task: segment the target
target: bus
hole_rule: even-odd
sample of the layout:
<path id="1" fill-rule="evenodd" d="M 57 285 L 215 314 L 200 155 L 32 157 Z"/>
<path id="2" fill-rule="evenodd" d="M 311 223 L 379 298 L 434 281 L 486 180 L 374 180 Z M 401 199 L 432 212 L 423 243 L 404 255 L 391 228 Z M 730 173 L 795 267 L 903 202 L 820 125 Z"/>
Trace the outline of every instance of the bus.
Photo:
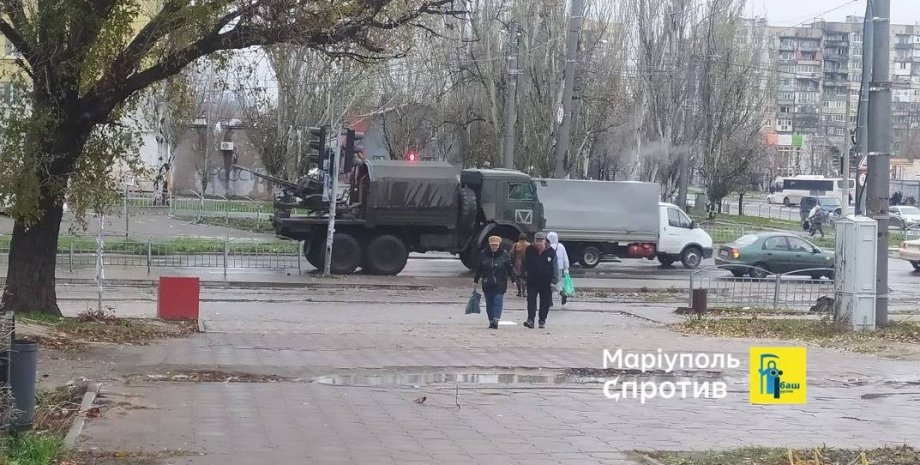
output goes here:
<path id="1" fill-rule="evenodd" d="M 802 197 L 809 196 L 839 196 L 845 186 L 843 178 L 826 178 L 823 176 L 801 175 L 793 177 L 788 177 L 783 179 L 782 190 L 774 193 L 774 198 L 782 197 L 782 203 L 787 206 L 796 205 L 800 203 Z M 853 193 L 855 193 L 856 183 L 855 179 L 848 179 L 850 195 L 850 203 L 852 203 Z"/>

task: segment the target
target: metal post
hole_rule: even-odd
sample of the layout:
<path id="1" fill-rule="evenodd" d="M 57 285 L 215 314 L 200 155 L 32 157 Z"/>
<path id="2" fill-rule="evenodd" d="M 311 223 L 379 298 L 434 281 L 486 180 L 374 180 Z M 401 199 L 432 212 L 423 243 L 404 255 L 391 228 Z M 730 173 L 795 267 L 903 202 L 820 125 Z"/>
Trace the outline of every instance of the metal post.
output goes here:
<path id="1" fill-rule="evenodd" d="M 778 307 L 780 289 L 782 274 L 776 274 L 775 283 L 773 303 L 773 308 L 775 311 Z"/>
<path id="2" fill-rule="evenodd" d="M 225 280 L 227 278 L 228 264 L 229 246 L 229 242 L 225 240 L 224 244 L 223 259 L 223 272 Z"/>
<path id="3" fill-rule="evenodd" d="M 693 308 L 693 299 L 694 273 L 690 271 L 689 284 L 690 282 L 689 289 L 690 287 L 689 298 L 689 308 Z"/>
<path id="4" fill-rule="evenodd" d="M 331 272 L 331 262 L 333 243 L 335 231 L 335 219 L 337 202 L 338 182 L 340 150 L 341 126 L 337 126 L 335 133 L 335 141 L 332 158 L 330 162 L 330 174 L 332 183 L 331 190 L 329 194 L 329 219 L 327 232 L 326 251 L 324 259 L 324 276 L 329 276 Z"/>
<path id="5" fill-rule="evenodd" d="M 127 179 L 124 179 L 124 206 L 125 228 L 125 237 L 127 238 L 129 235 L 129 225 L 128 202 L 128 188 Z"/>
<path id="6" fill-rule="evenodd" d="M 874 27 L 872 19 L 872 1 L 868 0 L 865 14 L 862 37 L 862 67 L 859 103 L 857 113 L 857 144 L 856 151 L 861 162 L 867 158 L 868 146 L 869 102 L 869 89 L 872 75 L 873 37 L 873 31 Z M 857 190 L 854 205 L 856 215 L 863 215 L 865 211 L 866 185 L 860 182 L 862 173 L 857 168 Z"/>
<path id="7" fill-rule="evenodd" d="M 514 169 L 514 158 L 515 130 L 517 114 L 516 105 L 517 86 L 518 76 L 521 72 L 518 68 L 518 48 L 519 38 L 521 34 L 520 27 L 513 21 L 509 29 L 508 52 L 507 60 L 508 85 L 506 90 L 504 114 L 504 134 L 502 148 L 503 167 L 509 169 Z"/>
<path id="8" fill-rule="evenodd" d="M 297 263 L 298 267 L 298 275 L 302 275 L 302 259 L 304 255 L 304 241 L 299 241 L 298 259 Z"/>
<path id="9" fill-rule="evenodd" d="M 69 255 L 69 270 L 72 274 L 73 270 L 73 261 L 74 247 L 74 243 L 73 239 L 70 240 Z"/>
<path id="10" fill-rule="evenodd" d="M 849 186 L 850 156 L 850 142 L 849 119 L 851 107 L 850 89 L 849 84 L 846 85 L 847 90 L 845 110 L 844 137 L 844 149 L 842 155 L 842 162 L 841 176 L 843 180 L 843 187 L 841 194 L 842 216 L 845 217 L 849 214 L 849 197 L 850 193 Z"/>
<path id="11" fill-rule="evenodd" d="M 225 198 L 225 223 L 229 225 L 229 220 L 230 206 L 229 204 L 230 200 Z"/>
<path id="12" fill-rule="evenodd" d="M 147 270 L 148 276 L 151 272 L 152 252 L 152 250 L 151 239 L 149 238 L 148 237 L 147 244 Z"/>
<path id="13" fill-rule="evenodd" d="M 578 48 L 578 44 L 583 16 L 584 0 L 572 0 L 570 5 L 569 22 L 567 34 L 566 55 L 564 71 L 562 105 L 560 109 L 562 114 L 556 139 L 555 156 L 555 168 L 554 177 L 559 178 L 565 177 L 565 159 L 569 150 L 573 112 L 572 103 L 574 91 L 574 82 Z"/>
<path id="14" fill-rule="evenodd" d="M 97 254 L 96 267 L 96 278 L 98 294 L 98 311 L 102 313 L 102 299 L 104 275 L 104 243 L 102 237 L 102 233 L 104 225 L 104 215 L 98 214 Z"/>
<path id="15" fill-rule="evenodd" d="M 883 327 L 887 325 L 888 315 L 888 250 L 890 153 L 891 139 L 891 83 L 889 73 L 890 27 L 890 0 L 873 0 L 875 9 L 872 18 L 874 25 L 873 34 L 872 81 L 869 87 L 868 165 L 867 214 L 878 222 L 877 252 L 876 327 Z"/>

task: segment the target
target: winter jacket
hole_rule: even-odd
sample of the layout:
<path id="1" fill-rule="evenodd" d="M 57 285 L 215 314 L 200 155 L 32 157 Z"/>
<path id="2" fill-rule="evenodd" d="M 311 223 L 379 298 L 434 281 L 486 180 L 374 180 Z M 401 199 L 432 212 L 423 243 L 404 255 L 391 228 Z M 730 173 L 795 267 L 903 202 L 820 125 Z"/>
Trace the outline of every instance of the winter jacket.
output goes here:
<path id="1" fill-rule="evenodd" d="M 567 252 L 564 245 L 558 240 L 558 234 L 554 232 L 547 233 L 547 239 L 551 247 L 556 251 L 557 267 L 561 279 L 562 274 L 570 269 L 570 264 Z"/>
<path id="2" fill-rule="evenodd" d="M 521 276 L 524 271 L 524 261 L 526 249 L 532 244 L 526 240 L 519 240 L 512 246 L 511 255 L 515 276 Z"/>
<path id="3" fill-rule="evenodd" d="M 482 278 L 482 286 L 483 292 L 494 293 L 505 293 L 507 289 L 507 282 L 509 278 L 513 276 L 512 261 L 508 252 L 500 248 L 496 253 L 487 248 L 480 253 L 479 259 L 477 265 L 474 279 L 474 283 L 478 283 Z"/>
<path id="4" fill-rule="evenodd" d="M 556 252 L 552 247 L 548 246 L 541 252 L 537 251 L 536 246 L 532 245 L 526 249 L 525 256 L 525 276 L 527 280 L 528 287 L 543 287 L 558 283 L 559 278 L 557 268 Z"/>

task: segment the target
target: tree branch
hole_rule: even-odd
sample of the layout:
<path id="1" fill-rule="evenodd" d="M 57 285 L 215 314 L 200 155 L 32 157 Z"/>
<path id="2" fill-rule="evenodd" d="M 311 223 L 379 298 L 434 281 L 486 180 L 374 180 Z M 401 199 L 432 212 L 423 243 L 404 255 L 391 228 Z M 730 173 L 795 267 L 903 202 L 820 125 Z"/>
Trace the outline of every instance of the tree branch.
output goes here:
<path id="1" fill-rule="evenodd" d="M 31 48 L 17 29 L 3 18 L 0 16 L 0 31 L 6 38 L 23 56 L 29 64 L 30 66 L 34 66 L 34 54 Z"/>
<path id="2" fill-rule="evenodd" d="M 255 24 L 254 18 L 238 24 L 229 31 L 221 33 L 220 30 L 237 18 L 253 13 L 260 4 L 256 2 L 223 16 L 206 35 L 185 47 L 168 54 L 154 65 L 141 71 L 130 72 L 139 67 L 145 54 L 152 46 L 148 40 L 160 34 L 168 34 L 171 29 L 167 27 L 165 33 L 156 27 L 147 27 L 140 33 L 149 39 L 133 41 L 119 58 L 117 72 L 108 75 L 95 84 L 82 100 L 83 117 L 95 122 L 136 92 L 158 81 L 176 74 L 197 59 L 218 51 L 243 49 L 254 46 L 267 46 L 285 42 L 323 50 L 327 53 L 349 56 L 357 56 L 351 51 L 325 51 L 327 47 L 342 44 L 351 41 L 373 52 L 381 51 L 367 35 L 368 29 L 389 29 L 408 24 L 426 13 L 442 13 L 441 7 L 452 4 L 454 0 L 428 0 L 425 4 L 388 22 L 381 22 L 366 13 L 353 18 L 345 18 L 337 21 L 327 30 L 320 25 L 313 30 L 303 30 L 313 25 L 296 23 L 286 25 L 269 22 L 265 25 Z M 164 19 L 160 19 L 160 27 L 164 26 Z"/>

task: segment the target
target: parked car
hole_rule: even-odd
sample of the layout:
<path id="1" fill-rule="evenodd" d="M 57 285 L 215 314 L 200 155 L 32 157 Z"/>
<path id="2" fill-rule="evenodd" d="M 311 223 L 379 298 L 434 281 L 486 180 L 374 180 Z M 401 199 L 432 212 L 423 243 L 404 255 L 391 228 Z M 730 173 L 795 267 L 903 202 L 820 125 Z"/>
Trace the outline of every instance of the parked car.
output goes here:
<path id="1" fill-rule="evenodd" d="M 809 275 L 814 279 L 819 279 L 823 276 L 833 280 L 834 253 L 816 246 L 803 238 L 791 233 L 773 232 L 746 235 L 729 244 L 720 247 L 715 257 L 715 265 L 728 269 L 735 277 L 741 277 L 747 274 L 754 278 L 763 278 L 770 274 L 783 274 L 788 273 Z"/>
<path id="2" fill-rule="evenodd" d="M 767 204 L 787 204 L 789 200 L 787 196 L 786 198 L 781 190 L 777 192 L 771 193 L 767 195 Z"/>
<path id="3" fill-rule="evenodd" d="M 801 220 L 805 221 L 812 209 L 816 204 L 831 217 L 840 216 L 842 213 L 842 206 L 839 198 L 830 196 L 806 196 L 801 199 L 800 205 L 799 203 Z"/>
<path id="4" fill-rule="evenodd" d="M 920 271 L 920 239 L 916 239 L 914 240 L 905 241 L 901 243 L 898 252 L 899 259 L 905 260 L 911 263 L 915 270 Z"/>
<path id="5" fill-rule="evenodd" d="M 908 229 L 920 227 L 920 209 L 913 206 L 893 206 L 889 208 L 890 222 L 891 226 L 901 229 Z"/>

